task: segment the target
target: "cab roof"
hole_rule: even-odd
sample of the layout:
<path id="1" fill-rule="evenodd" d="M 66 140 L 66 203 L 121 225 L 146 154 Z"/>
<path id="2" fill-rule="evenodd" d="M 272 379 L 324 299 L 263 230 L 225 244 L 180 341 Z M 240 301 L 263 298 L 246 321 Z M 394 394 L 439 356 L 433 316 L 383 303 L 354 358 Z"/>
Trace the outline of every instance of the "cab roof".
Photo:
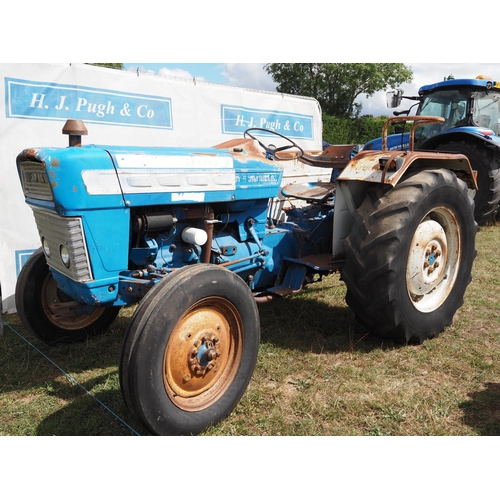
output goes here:
<path id="1" fill-rule="evenodd" d="M 500 81 L 497 82 L 488 77 L 480 77 L 473 79 L 456 79 L 446 80 L 436 83 L 423 86 L 418 90 L 420 95 L 442 88 L 471 87 L 486 88 L 495 88 L 500 90 Z"/>

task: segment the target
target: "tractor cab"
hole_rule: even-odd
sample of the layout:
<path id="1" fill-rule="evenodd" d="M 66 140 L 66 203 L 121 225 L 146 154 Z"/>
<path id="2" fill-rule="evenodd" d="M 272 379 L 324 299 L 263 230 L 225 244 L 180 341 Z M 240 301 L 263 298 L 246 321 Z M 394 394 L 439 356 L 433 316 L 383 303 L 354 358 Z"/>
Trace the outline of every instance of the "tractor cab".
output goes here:
<path id="1" fill-rule="evenodd" d="M 418 101 L 418 108 L 415 113 L 418 116 L 436 116 L 444 118 L 444 122 L 439 124 L 429 124 L 421 127 L 415 137 L 417 147 L 427 148 L 434 137 L 449 130 L 460 128 L 465 131 L 483 136 L 500 135 L 500 82 L 493 81 L 490 77 L 480 75 L 473 79 L 450 79 L 434 84 L 424 86 L 420 88 L 418 97 L 405 97 L 400 90 L 391 91 L 387 93 L 387 107 L 394 108 L 399 107 L 403 99 Z M 391 141 L 396 145 L 401 145 L 401 134 L 395 134 Z M 395 113 L 396 115 L 409 114 L 415 103 L 410 109 Z M 376 147 L 370 148 L 365 146 L 365 149 L 379 149 Z"/>
<path id="2" fill-rule="evenodd" d="M 425 115 L 440 116 L 445 119 L 444 123 L 437 125 L 429 125 L 422 127 L 417 138 L 417 143 L 425 147 L 425 143 L 434 136 L 448 130 L 457 128 L 470 127 L 483 135 L 494 133 L 499 136 L 500 130 L 500 82 L 493 82 L 487 77 L 479 77 L 475 80 L 447 80 L 436 85 L 423 86 L 419 91 L 420 99 L 420 104 L 416 115 Z"/>
<path id="3" fill-rule="evenodd" d="M 500 212 L 500 81 L 495 81 L 488 76 L 480 75 L 473 79 L 456 79 L 452 77 L 440 82 L 423 86 L 419 89 L 418 96 L 403 96 L 401 89 L 387 92 L 387 105 L 390 109 L 399 107 L 403 99 L 414 101 L 412 105 L 401 111 L 393 111 L 394 116 L 408 116 L 408 122 L 412 121 L 411 115 L 439 117 L 443 120 L 438 123 L 425 123 L 415 131 L 415 149 L 423 151 L 438 151 L 463 154 L 468 157 L 473 169 L 477 172 L 478 190 L 475 199 L 475 215 L 478 225 L 495 219 Z M 399 126 L 387 138 L 387 150 L 410 150 L 408 127 L 411 123 L 407 123 L 405 127 Z M 382 149 L 382 138 L 377 138 L 365 144 L 362 151 Z"/>

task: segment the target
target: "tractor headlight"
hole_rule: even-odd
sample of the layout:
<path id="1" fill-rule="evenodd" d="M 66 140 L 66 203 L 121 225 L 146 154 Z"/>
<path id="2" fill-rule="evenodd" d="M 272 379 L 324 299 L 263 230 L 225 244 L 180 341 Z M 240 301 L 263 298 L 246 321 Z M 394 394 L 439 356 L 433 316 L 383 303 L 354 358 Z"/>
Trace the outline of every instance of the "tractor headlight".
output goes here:
<path id="1" fill-rule="evenodd" d="M 64 245 L 60 245 L 60 256 L 61 260 L 66 268 L 70 269 L 70 255 L 68 250 Z"/>
<path id="2" fill-rule="evenodd" d="M 47 241 L 45 237 L 41 237 L 43 238 L 41 240 L 44 253 L 47 259 L 50 259 L 50 248 Z"/>

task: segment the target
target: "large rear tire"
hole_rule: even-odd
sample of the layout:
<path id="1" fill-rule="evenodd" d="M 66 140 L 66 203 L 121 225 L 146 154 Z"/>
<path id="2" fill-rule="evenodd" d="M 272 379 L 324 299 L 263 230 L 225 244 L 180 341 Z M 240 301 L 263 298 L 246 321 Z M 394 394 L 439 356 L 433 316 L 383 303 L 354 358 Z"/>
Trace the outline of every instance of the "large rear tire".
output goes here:
<path id="1" fill-rule="evenodd" d="M 495 151 L 480 143 L 472 141 L 454 141 L 439 144 L 436 150 L 461 153 L 468 157 L 473 170 L 477 171 L 477 176 L 478 190 L 475 196 L 475 210 L 474 215 L 477 223 L 482 224 L 495 219 L 500 207 L 500 160 Z"/>
<path id="2" fill-rule="evenodd" d="M 80 342 L 105 332 L 119 313 L 121 307 L 104 307 L 88 308 L 84 314 L 77 314 L 78 306 L 75 302 L 74 314 L 58 314 L 53 310 L 53 306 L 74 301 L 60 290 L 46 262 L 43 250 L 40 248 L 30 257 L 21 270 L 16 284 L 15 297 L 17 312 L 23 324 L 33 335 L 46 344 L 51 344 Z"/>
<path id="3" fill-rule="evenodd" d="M 154 435 L 188 435 L 197 434 L 227 417 L 241 399 L 249 383 L 256 364 L 260 339 L 260 322 L 256 303 L 249 288 L 239 276 L 223 268 L 208 263 L 180 268 L 153 288 L 143 299 L 136 310 L 125 335 L 120 365 L 120 382 L 123 395 L 131 413 Z"/>
<path id="4" fill-rule="evenodd" d="M 473 215 L 474 204 L 468 194 L 467 186 L 448 170 L 424 170 L 407 173 L 401 182 L 394 187 L 377 185 L 368 188 L 365 199 L 359 208 L 350 234 L 346 241 L 346 263 L 341 273 L 347 287 L 346 301 L 364 325 L 374 334 L 403 343 L 420 343 L 439 334 L 452 320 L 455 313 L 462 304 L 465 291 L 471 279 L 471 268 L 476 254 L 475 245 L 476 224 Z"/>

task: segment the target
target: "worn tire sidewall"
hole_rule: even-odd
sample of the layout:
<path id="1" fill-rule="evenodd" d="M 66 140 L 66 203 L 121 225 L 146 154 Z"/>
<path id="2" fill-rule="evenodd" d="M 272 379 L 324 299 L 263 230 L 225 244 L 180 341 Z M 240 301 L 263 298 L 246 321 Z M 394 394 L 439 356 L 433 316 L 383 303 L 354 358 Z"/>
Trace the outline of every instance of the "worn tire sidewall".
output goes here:
<path id="1" fill-rule="evenodd" d="M 74 330 L 66 330 L 54 324 L 47 315 L 42 303 L 43 288 L 45 279 L 52 274 L 46 262 L 42 247 L 35 251 L 22 268 L 16 284 L 15 294 L 16 310 L 24 326 L 37 338 L 48 345 L 65 344 L 84 341 L 89 338 L 103 333 L 114 320 L 119 313 L 120 307 L 107 307 L 101 316 L 91 325 L 85 328 Z"/>
<path id="2" fill-rule="evenodd" d="M 39 317 L 42 313 L 41 298 L 41 287 L 44 280 L 49 271 L 41 248 L 33 253 L 22 268 L 16 282 L 15 295 L 16 310 L 23 323 L 31 329 L 34 326 L 31 320 L 34 316 Z M 32 314 L 27 314 L 29 310 Z"/>
<path id="3" fill-rule="evenodd" d="M 128 363 L 128 380 L 131 399 L 136 414 L 152 433 L 161 435 L 182 434 L 196 434 L 228 416 L 240 400 L 249 383 L 255 367 L 260 341 L 260 322 L 257 307 L 248 287 L 241 278 L 231 272 L 215 266 L 207 265 L 193 270 L 195 274 L 184 271 L 175 280 L 171 280 L 154 295 L 154 306 L 147 308 L 147 316 L 140 321 L 141 330 L 135 341 Z M 243 346 L 241 363 L 233 380 L 227 390 L 214 404 L 200 411 L 191 412 L 182 410 L 171 401 L 164 387 L 163 376 L 164 354 L 173 329 L 179 319 L 192 304 L 208 296 L 222 297 L 232 302 L 240 314 L 243 325 Z"/>
<path id="4" fill-rule="evenodd" d="M 433 325 L 440 324 L 442 319 L 452 317 L 458 307 L 462 305 L 464 292 L 470 281 L 472 265 L 475 255 L 475 242 L 476 224 L 469 208 L 470 206 L 464 198 L 462 190 L 457 189 L 452 185 L 442 185 L 436 190 L 431 190 L 423 201 L 416 202 L 414 215 L 409 226 L 405 227 L 401 241 L 401 251 L 397 258 L 397 262 L 395 266 L 396 280 L 396 292 L 402 308 L 404 316 L 408 323 L 414 326 L 415 330 L 424 332 L 433 328 Z M 451 209 L 461 227 L 460 244 L 462 248 L 461 259 L 455 282 L 448 296 L 436 310 L 427 313 L 419 311 L 413 304 L 409 295 L 406 278 L 406 271 L 410 246 L 414 235 L 419 225 L 429 212 L 436 208 L 442 206 Z M 443 324 L 442 328 L 447 325 Z"/>

